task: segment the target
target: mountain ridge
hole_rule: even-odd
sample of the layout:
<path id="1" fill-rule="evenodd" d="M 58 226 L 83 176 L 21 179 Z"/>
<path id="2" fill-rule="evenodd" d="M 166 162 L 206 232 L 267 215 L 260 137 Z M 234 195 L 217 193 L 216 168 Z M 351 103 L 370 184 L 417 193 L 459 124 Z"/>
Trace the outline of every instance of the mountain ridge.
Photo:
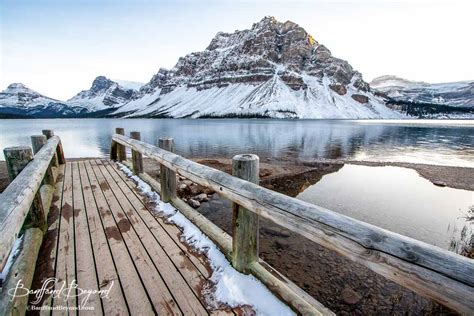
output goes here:
<path id="1" fill-rule="evenodd" d="M 179 59 L 175 66 L 169 70 L 161 68 L 140 90 L 136 98 L 118 109 L 114 114 L 129 117 L 211 117 L 244 116 L 287 118 L 363 118 L 402 117 L 403 115 L 386 108 L 382 99 L 374 95 L 360 73 L 354 70 L 348 62 L 332 56 L 330 51 L 294 22 L 278 22 L 274 17 L 266 17 L 259 22 L 254 23 L 250 29 L 230 33 L 218 32 L 204 51 L 191 53 Z"/>
<path id="2" fill-rule="evenodd" d="M 382 76 L 374 79 L 370 84 L 364 81 L 361 74 L 345 60 L 332 56 L 331 51 L 298 25 L 292 21 L 280 22 L 268 15 L 247 29 L 230 33 L 218 32 L 203 51 L 190 53 L 180 58 L 172 69 L 159 68 L 158 72 L 145 84 L 120 80 L 112 80 L 104 76 L 97 76 L 89 89 L 80 92 L 65 102 L 49 98 L 19 83 L 13 84 L 0 93 L 0 114 L 40 117 L 134 117 L 183 118 L 230 117 L 336 119 L 425 117 L 425 113 L 448 115 L 452 111 L 470 116 L 474 115 L 470 108 L 474 102 L 474 82 L 439 84 L 412 81 L 393 76 Z M 462 83 L 461 92 L 456 90 Z"/>

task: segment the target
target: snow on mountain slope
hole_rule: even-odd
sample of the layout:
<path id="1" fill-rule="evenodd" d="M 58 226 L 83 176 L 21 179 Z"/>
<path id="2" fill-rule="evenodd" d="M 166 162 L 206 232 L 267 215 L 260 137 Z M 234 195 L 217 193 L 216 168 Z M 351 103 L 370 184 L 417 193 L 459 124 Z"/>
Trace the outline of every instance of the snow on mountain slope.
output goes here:
<path id="1" fill-rule="evenodd" d="M 42 117 L 60 117 L 80 114 L 84 112 L 84 109 L 79 107 L 70 106 L 64 102 L 47 97 L 31 89 L 20 83 L 13 83 L 0 93 L 0 114 L 6 114 L 23 116 Z"/>
<path id="2" fill-rule="evenodd" d="M 131 81 L 115 79 L 110 79 L 113 81 L 117 83 L 124 88 L 139 91 L 140 89 L 144 84 L 145 83 L 139 82 Z"/>
<path id="3" fill-rule="evenodd" d="M 62 102 L 48 97 L 47 97 L 27 87 L 21 83 L 12 83 L 4 90 L 0 94 L 0 107 L 18 107 L 29 108 L 34 107 L 40 105 L 45 105 L 51 103 L 57 103 Z"/>
<path id="4" fill-rule="evenodd" d="M 433 84 L 422 82 L 411 81 L 393 76 L 383 76 L 374 79 L 370 84 L 371 87 L 384 93 L 388 96 L 396 100 L 401 101 L 436 104 L 457 107 L 474 107 L 474 81 L 466 81 L 446 83 L 437 83 Z"/>
<path id="5" fill-rule="evenodd" d="M 254 24 L 251 29 L 232 33 L 218 33 L 205 51 L 188 54 L 180 59 L 172 70 L 160 69 L 150 82 L 144 85 L 134 99 L 118 109 L 114 114 L 118 116 L 135 117 L 139 116 L 154 117 L 191 117 L 258 116 L 284 118 L 399 118 L 401 114 L 385 107 L 383 100 L 372 93 L 368 84 L 362 80 L 361 74 L 354 70 L 346 61 L 333 57 L 328 49 L 318 42 L 301 27 L 290 21 L 282 23 L 271 17 L 266 17 L 259 22 Z"/>
<path id="6" fill-rule="evenodd" d="M 98 76 L 94 80 L 90 89 L 81 91 L 75 96 L 66 102 L 72 106 L 84 107 L 89 112 L 99 111 L 118 107 L 132 99 L 132 97 L 138 92 L 136 90 L 122 86 L 122 85 L 103 76 Z M 126 82 L 124 83 L 128 86 L 133 85 L 136 87 L 136 83 Z"/>

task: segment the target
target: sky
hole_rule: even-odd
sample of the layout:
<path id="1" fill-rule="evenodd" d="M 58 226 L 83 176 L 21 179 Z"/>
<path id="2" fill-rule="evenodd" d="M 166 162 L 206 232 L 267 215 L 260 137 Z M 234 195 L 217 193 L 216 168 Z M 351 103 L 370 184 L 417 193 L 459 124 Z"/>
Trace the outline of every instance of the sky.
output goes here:
<path id="1" fill-rule="evenodd" d="M 211 1 L 91 0 L 0 0 L 0 91 L 13 82 L 20 82 L 45 95 L 61 100 L 67 100 L 80 91 L 89 89 L 94 78 L 100 74 L 112 78 L 147 83 L 160 67 L 172 68 L 180 57 L 192 52 L 204 50 L 218 31 L 230 32 L 247 29 L 267 15 L 275 16 L 280 21 L 290 20 L 300 25 L 318 41 L 330 49 L 333 55 L 346 60 L 369 81 L 378 76 L 389 74 L 417 81 L 442 82 L 474 80 L 474 43 L 472 39 L 474 0 L 403 0 L 289 1 L 263 1 L 215 0 Z"/>

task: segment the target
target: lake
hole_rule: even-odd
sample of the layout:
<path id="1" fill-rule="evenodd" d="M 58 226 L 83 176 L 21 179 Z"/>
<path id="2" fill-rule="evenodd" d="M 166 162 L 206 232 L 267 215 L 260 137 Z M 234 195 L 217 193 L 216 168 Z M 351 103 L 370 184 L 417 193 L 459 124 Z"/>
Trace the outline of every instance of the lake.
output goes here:
<path id="1" fill-rule="evenodd" d="M 474 204 L 474 192 L 470 191 L 436 186 L 429 181 L 419 176 L 417 172 L 411 169 L 390 166 L 382 167 L 374 167 L 346 164 L 337 172 L 323 176 L 321 180 L 298 195 L 297 198 L 372 224 L 449 250 L 452 240 L 459 241 L 461 238 L 461 231 L 466 225 L 466 234 L 472 234 L 472 225 L 465 221 L 470 209 Z"/>
<path id="2" fill-rule="evenodd" d="M 41 133 L 41 129 L 53 129 L 62 139 L 66 157 L 107 157 L 110 144 L 110 138 L 116 127 L 124 127 L 127 135 L 134 130 L 141 132 L 143 140 L 154 144 L 159 137 L 174 137 L 176 152 L 188 157 L 231 157 L 236 154 L 245 153 L 254 153 L 264 157 L 289 157 L 306 159 L 317 158 L 345 158 L 357 160 L 410 162 L 474 167 L 474 120 L 458 121 L 438 120 L 434 121 L 422 120 L 385 121 L 379 120 L 247 120 L 225 119 L 218 120 L 166 119 L 39 119 L 35 120 L 0 120 L 0 147 L 31 144 L 28 136 Z M 2 151 L 0 160 L 4 160 Z"/>
<path id="3" fill-rule="evenodd" d="M 41 133 L 41 129 L 52 129 L 62 140 L 66 157 L 108 157 L 111 136 L 116 127 L 124 127 L 127 135 L 132 131 L 140 131 L 144 141 L 154 144 L 159 137 L 174 137 L 176 152 L 187 157 L 229 157 L 242 153 L 255 153 L 262 157 L 311 159 L 316 158 L 336 158 L 375 161 L 391 161 L 474 167 L 474 121 L 435 121 L 415 120 L 389 121 L 373 120 L 369 121 L 335 120 L 243 120 L 223 119 L 219 120 L 125 119 L 46 119 L 42 120 L 0 120 L 0 147 L 30 144 L 30 135 Z M 346 165 L 337 172 L 324 176 L 322 180 L 304 191 L 298 198 L 393 231 L 446 248 L 453 237 L 457 237 L 465 222 L 462 218 L 469 206 L 474 204 L 474 192 L 447 188 L 438 188 L 412 170 L 393 167 L 373 167 Z"/>

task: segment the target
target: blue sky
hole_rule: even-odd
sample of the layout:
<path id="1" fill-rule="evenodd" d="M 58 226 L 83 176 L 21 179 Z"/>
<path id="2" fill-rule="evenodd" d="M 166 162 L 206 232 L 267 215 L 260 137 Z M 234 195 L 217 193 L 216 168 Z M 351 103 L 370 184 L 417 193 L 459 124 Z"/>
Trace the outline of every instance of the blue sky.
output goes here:
<path id="1" fill-rule="evenodd" d="M 160 67 L 172 68 L 179 57 L 191 52 L 203 50 L 218 31 L 232 32 L 237 29 L 246 29 L 266 15 L 272 15 L 282 21 L 291 20 L 302 26 L 320 42 L 329 48 L 335 56 L 348 60 L 369 81 L 378 75 L 393 74 L 415 80 L 442 82 L 474 79 L 474 43 L 471 39 L 473 26 L 474 1 L 399 0 L 301 1 L 144 1 L 80 0 L 44 1 L 0 0 L 1 33 L 0 90 L 12 82 L 21 82 L 45 95 L 60 99 L 68 99 L 81 90 L 88 89 L 96 76 L 103 75 L 113 79 L 147 82 Z"/>

